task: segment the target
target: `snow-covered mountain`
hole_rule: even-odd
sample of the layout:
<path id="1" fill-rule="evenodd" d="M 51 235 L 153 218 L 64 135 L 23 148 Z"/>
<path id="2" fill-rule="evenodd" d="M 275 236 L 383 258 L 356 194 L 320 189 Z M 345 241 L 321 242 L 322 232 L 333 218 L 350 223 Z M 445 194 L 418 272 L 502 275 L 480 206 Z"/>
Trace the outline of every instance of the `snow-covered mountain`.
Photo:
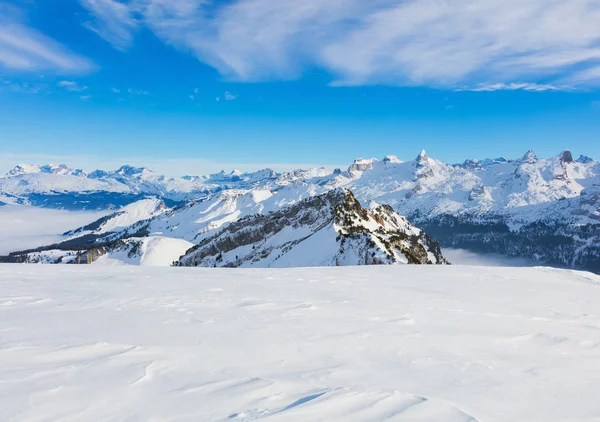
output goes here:
<path id="1" fill-rule="evenodd" d="M 5 202 L 65 209 L 102 209 L 119 208 L 139 200 L 149 195 L 157 196 L 173 205 L 221 191 L 235 189 L 271 188 L 292 184 L 300 180 L 307 180 L 328 175 L 332 172 L 323 168 L 293 171 L 281 174 L 269 169 L 246 173 L 235 170 L 229 173 L 223 172 L 201 176 L 166 177 L 143 167 L 138 168 L 126 165 L 114 171 L 96 170 L 88 174 L 81 170 L 74 170 L 64 165 L 19 165 L 0 178 L 0 200 Z"/>
<path id="2" fill-rule="evenodd" d="M 63 166 L 41 166 L 59 169 L 55 172 L 35 171 L 22 166 L 0 180 L 0 201 L 7 203 L 27 203 L 54 207 L 117 208 L 152 195 L 166 202 L 173 210 L 156 216 L 145 229 L 148 233 L 181 239 L 197 244 L 217 230 L 248 215 L 262 214 L 295 204 L 307 198 L 340 188 L 350 189 L 361 203 L 372 209 L 384 203 L 430 234 L 444 246 L 453 246 L 478 251 L 496 252 L 530 258 L 543 263 L 584 268 L 600 272 L 600 164 L 585 155 L 575 160 L 569 150 L 549 159 L 539 158 L 530 150 L 520 158 L 470 159 L 460 164 L 447 164 L 430 157 L 423 150 L 415 159 L 403 162 L 392 154 L 381 159 L 357 159 L 344 171 L 319 169 L 299 170 L 280 174 L 268 169 L 252 173 L 224 172 L 206 176 L 164 177 L 144 168 L 122 167 L 115 171 L 75 175 Z M 134 224 L 128 229 L 130 235 L 139 228 Z"/>
<path id="3" fill-rule="evenodd" d="M 409 264 L 441 264 L 446 263 L 438 245 L 425 233 L 411 225 L 405 218 L 398 215 L 388 206 L 382 205 L 373 210 L 364 209 L 349 190 L 337 189 L 327 193 L 309 198 L 265 215 L 252 215 L 232 223 L 216 234 L 206 238 L 179 260 L 179 266 L 270 267 L 287 267 L 369 265 L 402 263 Z"/>
<path id="4" fill-rule="evenodd" d="M 62 263 L 116 263 L 150 265 L 168 265 L 178 260 L 180 266 L 283 267 L 393 264 L 446 264 L 438 244 L 425 233 L 412 225 L 388 206 L 382 205 L 372 210 L 363 208 L 350 191 L 340 188 L 320 195 L 308 197 L 291 205 L 280 207 L 269 201 L 274 196 L 268 191 L 236 192 L 228 191 L 199 202 L 194 201 L 173 209 L 166 209 L 161 201 L 148 199 L 125 207 L 123 211 L 110 215 L 82 228 L 66 233 L 67 238 L 60 244 L 12 255 L 12 260 L 18 262 Z"/>
<path id="5" fill-rule="evenodd" d="M 76 238 L 84 236 L 98 236 L 121 229 L 126 228 L 140 221 L 149 219 L 164 212 L 168 208 L 162 200 L 155 198 L 147 198 L 128 205 L 118 211 L 80 228 L 66 232 L 64 235 L 70 238 Z"/>
<path id="6" fill-rule="evenodd" d="M 65 175 L 69 175 L 81 177 L 87 177 L 87 173 L 80 169 L 72 169 L 64 164 L 57 165 L 53 164 L 40 165 L 24 164 L 19 164 L 6 174 L 7 177 L 18 176 L 29 174 L 42 173 L 48 174 Z"/>

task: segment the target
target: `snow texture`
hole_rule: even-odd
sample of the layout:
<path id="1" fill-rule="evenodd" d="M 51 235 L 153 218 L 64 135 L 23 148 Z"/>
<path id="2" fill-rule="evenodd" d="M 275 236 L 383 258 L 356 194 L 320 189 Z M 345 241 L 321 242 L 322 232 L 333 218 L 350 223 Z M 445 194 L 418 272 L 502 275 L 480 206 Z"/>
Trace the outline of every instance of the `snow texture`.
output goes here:
<path id="1" fill-rule="evenodd" d="M 65 266 L 0 265 L 0 420 L 13 422 L 34 421 L 286 421 L 369 422 L 380 421 L 509 422 L 598 421 L 600 410 L 600 277 L 588 273 L 542 268 L 501 268 L 430 266 L 364 267 L 274 270 Z"/>

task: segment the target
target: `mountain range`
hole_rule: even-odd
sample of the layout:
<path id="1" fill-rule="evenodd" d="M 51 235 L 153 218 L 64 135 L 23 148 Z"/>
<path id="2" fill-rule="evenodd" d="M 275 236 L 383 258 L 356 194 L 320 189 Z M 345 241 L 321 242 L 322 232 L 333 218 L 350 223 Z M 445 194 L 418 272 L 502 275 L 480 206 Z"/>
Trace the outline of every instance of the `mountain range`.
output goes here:
<path id="1" fill-rule="evenodd" d="M 307 206 L 305 201 L 341 189 L 352 194 L 367 212 L 374 212 L 384 206 L 426 232 L 444 247 L 453 246 L 480 252 L 494 252 L 529 258 L 544 264 L 586 269 L 600 273 L 600 165 L 590 157 L 580 156 L 576 161 L 569 150 L 548 159 L 539 158 L 531 150 L 518 159 L 501 158 L 480 160 L 471 159 L 459 164 L 446 164 L 432 158 L 423 151 L 413 160 L 404 162 L 391 155 L 380 159 L 357 159 L 345 170 L 310 169 L 281 173 L 268 169 L 250 173 L 236 171 L 203 176 L 165 177 L 147 169 L 124 166 L 115 171 L 96 171 L 88 173 L 63 166 L 18 166 L 0 180 L 0 202 L 70 209 L 110 208 L 118 210 L 121 220 L 130 223 L 113 226 L 105 226 L 100 222 L 96 228 L 82 228 L 76 233 L 67 234 L 67 242 L 74 237 L 106 241 L 107 233 L 117 239 L 161 236 L 185 241 L 196 247 L 219 241 L 218 236 L 237 237 L 234 229 L 249 218 L 257 219 L 250 224 L 261 227 L 265 224 L 259 217 L 291 210 L 294 206 Z M 158 201 L 162 204 L 151 212 L 132 214 L 124 205 L 137 209 L 148 205 L 148 201 Z M 203 266 L 215 263 L 213 254 L 199 259 L 173 259 L 179 263 L 201 262 Z M 220 250 L 223 265 L 231 263 L 225 250 Z M 315 235 L 318 225 L 307 230 Z M 284 242 L 273 247 L 283 247 Z"/>

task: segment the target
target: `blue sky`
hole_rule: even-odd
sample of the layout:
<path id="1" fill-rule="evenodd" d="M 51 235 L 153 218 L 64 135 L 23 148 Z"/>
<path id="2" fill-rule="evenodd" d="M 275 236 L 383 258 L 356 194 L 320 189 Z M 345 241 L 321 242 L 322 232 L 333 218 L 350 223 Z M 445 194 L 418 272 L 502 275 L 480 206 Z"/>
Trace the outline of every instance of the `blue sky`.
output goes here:
<path id="1" fill-rule="evenodd" d="M 565 148 L 600 159 L 600 1 L 516 0 L 373 0 L 303 0 L 118 0 L 0 0 L 0 172 L 20 162 L 61 162 L 91 170 L 96 167 L 115 167 L 123 163 L 142 164 L 170 174 L 203 173 L 235 168 L 249 170 L 267 166 L 283 169 L 313 165 L 346 166 L 356 157 L 381 157 L 390 153 L 409 160 L 425 147 L 431 156 L 449 162 L 497 156 L 518 157 L 531 147 L 541 156 L 554 156 Z"/>

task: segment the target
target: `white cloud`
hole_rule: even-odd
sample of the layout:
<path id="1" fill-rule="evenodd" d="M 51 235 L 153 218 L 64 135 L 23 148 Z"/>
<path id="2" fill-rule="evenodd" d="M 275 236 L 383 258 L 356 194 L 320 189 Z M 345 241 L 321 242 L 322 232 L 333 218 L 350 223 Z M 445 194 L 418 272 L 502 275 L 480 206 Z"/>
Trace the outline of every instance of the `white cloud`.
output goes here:
<path id="1" fill-rule="evenodd" d="M 30 82 L 14 81 L 9 80 L 5 79 L 0 79 L 0 89 L 7 88 L 12 91 L 17 92 L 27 93 L 34 94 L 38 94 L 43 92 L 47 92 L 47 84 L 43 83 Z"/>
<path id="2" fill-rule="evenodd" d="M 133 32 L 138 28 L 138 23 L 133 15 L 134 10 L 129 5 L 113 0 L 81 0 L 81 4 L 91 12 L 93 20 L 84 22 L 84 26 L 94 32 L 117 48 L 123 50 L 130 46 L 133 41 Z"/>
<path id="3" fill-rule="evenodd" d="M 38 31 L 23 24 L 18 9 L 0 2 L 0 68 L 5 68 L 10 70 L 27 71 L 49 70 L 61 73 L 67 73 L 71 74 L 87 72 L 93 68 L 91 61 L 72 52 L 61 44 Z"/>
<path id="4" fill-rule="evenodd" d="M 600 80 L 600 0 L 377 0 L 368 1 L 360 0 L 237 0 L 220 4 L 202 0 L 80 0 L 103 27 L 102 36 L 119 48 L 126 46 L 139 25 L 145 25 L 166 43 L 194 55 L 217 69 L 228 78 L 241 81 L 297 78 L 310 67 L 319 67 L 331 72 L 334 85 L 353 85 L 376 84 L 432 86 L 441 88 L 486 85 L 508 88 L 524 83 L 519 89 L 535 91 L 573 85 L 594 85 Z"/>
<path id="5" fill-rule="evenodd" d="M 72 92 L 79 92 L 87 90 L 88 88 L 87 86 L 83 86 L 74 81 L 62 80 L 57 83 L 58 86 Z"/>
<path id="6" fill-rule="evenodd" d="M 92 95 L 83 95 L 79 98 L 82 100 L 86 100 L 92 98 Z"/>
<path id="7" fill-rule="evenodd" d="M 472 87 L 464 87 L 456 89 L 456 91 L 473 91 L 478 92 L 499 91 L 503 90 L 510 91 L 515 91 L 519 90 L 536 92 L 564 90 L 571 89 L 567 86 L 558 86 L 546 84 L 528 83 L 492 83 L 486 84 L 482 83 Z"/>
<path id="8" fill-rule="evenodd" d="M 130 88 L 126 91 L 129 93 L 133 95 L 149 95 L 149 92 L 144 90 L 135 90 L 131 88 Z"/>
<path id="9" fill-rule="evenodd" d="M 566 79 L 572 83 L 582 83 L 596 86 L 600 84 L 600 63 L 598 65 L 591 67 L 575 72 L 571 75 Z"/>
<path id="10" fill-rule="evenodd" d="M 119 93 L 121 92 L 120 89 L 115 88 L 111 88 L 111 91 L 114 93 Z"/>
<path id="11" fill-rule="evenodd" d="M 224 97 L 226 101 L 232 101 L 238 98 L 238 95 L 236 94 L 234 94 L 228 91 L 227 90 L 224 94 Z"/>

